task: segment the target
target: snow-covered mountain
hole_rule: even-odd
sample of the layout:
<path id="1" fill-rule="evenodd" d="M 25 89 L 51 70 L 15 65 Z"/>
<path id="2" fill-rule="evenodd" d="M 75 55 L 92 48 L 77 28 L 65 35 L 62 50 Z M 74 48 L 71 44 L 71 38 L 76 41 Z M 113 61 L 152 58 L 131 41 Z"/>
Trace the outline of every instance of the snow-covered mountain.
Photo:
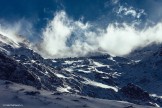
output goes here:
<path id="1" fill-rule="evenodd" d="M 125 57 L 114 57 L 109 55 L 105 55 L 85 57 L 70 58 L 54 59 L 45 59 L 35 51 L 30 48 L 29 42 L 25 40 L 20 43 L 16 42 L 8 37 L 0 35 L 0 79 L 9 81 L 14 82 L 15 86 L 10 86 L 15 88 L 15 89 L 6 91 L 3 89 L 1 89 L 1 93 L 5 91 L 6 95 L 10 92 L 17 92 L 14 90 L 17 88 L 26 87 L 23 89 L 28 89 L 29 86 L 33 86 L 38 90 L 35 90 L 41 92 L 45 91 L 49 93 L 51 92 L 53 95 L 64 94 L 61 98 L 65 98 L 65 100 L 59 103 L 62 108 L 68 99 L 68 98 L 73 99 L 78 98 L 78 96 L 88 96 L 88 98 L 93 104 L 96 103 L 97 107 L 101 107 L 105 108 L 106 105 L 113 105 L 118 105 L 115 107 L 122 107 L 129 104 L 125 103 L 123 104 L 117 101 L 126 101 L 137 104 L 144 105 L 157 106 L 162 106 L 162 61 L 162 50 L 160 46 L 156 46 L 156 50 L 145 53 L 145 50 L 141 51 L 137 51 L 132 54 L 132 56 Z M 21 101 L 31 103 L 27 100 L 28 96 L 24 98 L 24 94 L 21 92 L 19 97 L 23 98 L 20 102 L 21 104 Z M 43 96 L 38 96 L 39 99 L 34 101 L 36 102 L 44 98 Z M 71 101 L 72 106 L 75 107 L 76 103 Z M 51 97 L 47 96 L 48 100 L 56 97 L 57 96 Z M 95 107 L 89 103 L 85 104 L 92 107 Z M 8 96 L 6 99 L 12 100 Z M 2 82 L 0 86 L 4 86 Z M 126 106 L 124 108 L 129 108 L 129 106 Z M 131 106 L 134 107 L 141 107 L 139 106 Z M 101 98 L 99 99 L 92 99 L 94 98 Z M 68 93 L 68 96 L 64 95 Z M 111 100 L 117 100 L 115 101 L 109 101 Z"/>

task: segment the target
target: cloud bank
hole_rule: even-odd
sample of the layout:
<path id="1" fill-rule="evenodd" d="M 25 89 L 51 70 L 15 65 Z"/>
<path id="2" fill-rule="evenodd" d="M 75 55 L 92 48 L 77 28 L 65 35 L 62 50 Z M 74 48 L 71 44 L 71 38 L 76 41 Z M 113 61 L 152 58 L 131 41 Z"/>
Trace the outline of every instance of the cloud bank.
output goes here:
<path id="1" fill-rule="evenodd" d="M 115 12 L 118 18 L 120 15 L 122 18 L 126 18 L 123 16 L 130 16 L 134 18 L 131 24 L 125 23 L 109 23 L 106 28 L 96 26 L 96 24 L 89 22 L 83 22 L 82 19 L 78 20 L 75 20 L 67 15 L 65 11 L 59 11 L 54 14 L 54 18 L 47 23 L 46 27 L 42 31 L 41 35 L 42 40 L 37 43 L 31 41 L 32 46 L 33 50 L 35 50 L 45 58 L 60 58 L 71 57 L 86 56 L 100 54 L 110 54 L 116 56 L 124 56 L 130 53 L 136 49 L 147 46 L 153 44 L 162 44 L 162 22 L 159 22 L 153 26 L 147 26 L 140 30 L 135 26 L 141 23 L 141 17 L 148 14 L 142 9 L 137 9 L 133 7 L 129 6 L 125 6 L 119 5 L 119 8 Z M 32 23 L 24 19 L 22 19 L 11 24 L 3 20 L 0 20 L 0 34 L 7 36 L 13 40 L 17 43 L 23 42 L 22 38 L 18 37 L 18 35 L 24 35 L 29 40 L 34 38 L 35 32 Z M 114 3 L 118 3 L 120 0 L 114 0 Z"/>
<path id="2" fill-rule="evenodd" d="M 50 21 L 49 22 L 46 28 L 44 29 L 42 34 L 43 38 L 42 43 L 40 43 L 41 49 L 40 53 L 45 57 L 48 58 L 55 58 L 85 56 L 90 54 L 105 53 L 106 53 L 117 56 L 123 56 L 128 54 L 134 50 L 140 47 L 144 47 L 151 44 L 155 43 L 156 44 L 161 44 L 162 42 L 162 24 L 160 21 L 157 25 L 150 27 L 144 28 L 143 30 L 139 30 L 134 27 L 134 24 L 130 25 L 129 25 L 125 23 L 119 24 L 117 23 L 113 24 L 109 24 L 106 29 L 97 28 L 95 27 L 91 24 L 87 22 L 88 23 L 84 23 L 81 21 L 75 21 L 71 18 L 68 17 L 65 11 L 60 11 L 55 14 L 54 18 Z"/>

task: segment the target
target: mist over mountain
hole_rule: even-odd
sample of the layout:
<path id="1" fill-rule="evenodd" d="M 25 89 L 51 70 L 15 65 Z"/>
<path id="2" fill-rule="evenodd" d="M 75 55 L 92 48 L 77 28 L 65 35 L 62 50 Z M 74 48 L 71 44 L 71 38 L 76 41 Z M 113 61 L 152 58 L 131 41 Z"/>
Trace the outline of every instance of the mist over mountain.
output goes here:
<path id="1" fill-rule="evenodd" d="M 8 35 L 21 35 L 28 39 L 34 45 L 36 49 L 39 49 L 39 53 L 43 56 L 47 58 L 69 57 L 86 56 L 92 53 L 105 53 L 110 54 L 116 56 L 124 56 L 128 54 L 138 48 L 146 46 L 152 44 L 159 44 L 162 42 L 161 35 L 161 17 L 162 15 L 160 11 L 162 3 L 158 0 L 151 0 L 147 1 L 133 0 L 131 2 L 127 0 L 110 0 L 108 1 L 104 0 L 102 1 L 96 0 L 92 2 L 88 0 L 78 2 L 74 0 L 70 2 L 64 1 L 50 0 L 45 3 L 41 0 L 40 1 L 34 0 L 36 1 L 27 0 L 21 1 L 17 0 L 13 1 L 8 1 L 2 0 L 0 12 L 1 34 Z"/>
<path id="2" fill-rule="evenodd" d="M 162 0 L 45 0 L 0 0 L 0 89 L 0 107 L 17 107 L 42 108 L 74 108 L 79 107 L 83 108 L 87 107 L 98 108 L 145 108 L 162 107 L 162 10 Z"/>

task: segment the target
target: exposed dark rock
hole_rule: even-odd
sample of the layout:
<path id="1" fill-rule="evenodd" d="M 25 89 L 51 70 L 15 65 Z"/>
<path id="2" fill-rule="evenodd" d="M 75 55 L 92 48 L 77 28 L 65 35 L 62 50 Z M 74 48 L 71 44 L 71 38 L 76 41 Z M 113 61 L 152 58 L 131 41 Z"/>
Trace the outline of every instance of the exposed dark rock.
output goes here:
<path id="1" fill-rule="evenodd" d="M 1 53 L 0 54 L 0 79 L 5 80 L 14 81 L 12 82 L 20 83 L 28 85 L 33 85 L 31 86 L 39 87 L 41 86 L 37 79 L 29 72 L 27 68 L 13 59 L 12 59 Z"/>
<path id="2" fill-rule="evenodd" d="M 145 91 L 141 88 L 140 87 L 135 85 L 131 83 L 130 83 L 126 86 L 122 87 L 120 91 L 123 93 L 125 93 L 123 94 L 130 98 L 136 99 L 149 100 L 150 98 L 149 93 Z"/>

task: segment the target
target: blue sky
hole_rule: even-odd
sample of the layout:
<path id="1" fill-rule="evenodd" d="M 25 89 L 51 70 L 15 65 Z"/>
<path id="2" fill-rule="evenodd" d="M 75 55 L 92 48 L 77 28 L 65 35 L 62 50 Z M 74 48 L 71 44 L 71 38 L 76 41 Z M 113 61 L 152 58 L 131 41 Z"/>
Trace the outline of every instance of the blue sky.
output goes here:
<path id="1" fill-rule="evenodd" d="M 123 18 L 116 17 L 116 15 L 113 11 L 114 8 L 120 5 L 131 6 L 135 8 L 136 9 L 144 9 L 147 14 L 147 17 L 143 17 L 143 19 L 149 19 L 155 22 L 161 20 L 162 16 L 162 12 L 158 10 L 162 10 L 162 1 L 160 0 L 0 0 L 0 19 L 7 20 L 5 21 L 11 22 L 24 18 L 35 24 L 35 27 L 39 29 L 45 26 L 48 21 L 48 20 L 52 19 L 55 12 L 61 10 L 65 10 L 68 15 L 69 16 L 76 20 L 78 20 L 82 18 L 84 18 L 83 22 L 84 21 L 91 21 L 95 22 L 99 21 L 101 24 L 105 24 L 107 21 L 106 25 L 109 22 L 116 20 L 117 21 L 128 21 L 135 20 L 129 17 L 131 16 Z M 119 1 L 115 4 L 113 4 L 114 1 Z"/>

